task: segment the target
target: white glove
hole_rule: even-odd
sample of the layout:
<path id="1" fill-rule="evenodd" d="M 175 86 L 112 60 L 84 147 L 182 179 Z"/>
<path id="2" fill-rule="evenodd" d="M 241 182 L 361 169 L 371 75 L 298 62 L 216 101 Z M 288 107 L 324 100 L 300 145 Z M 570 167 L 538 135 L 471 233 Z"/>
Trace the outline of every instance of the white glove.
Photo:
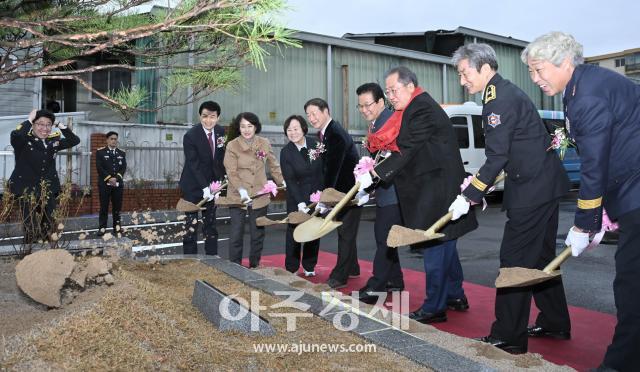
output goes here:
<path id="1" fill-rule="evenodd" d="M 320 202 L 318 202 L 315 207 L 315 210 L 319 210 L 319 213 L 322 214 L 326 213 L 328 210 L 327 206 L 324 204 Z"/>
<path id="2" fill-rule="evenodd" d="M 355 197 L 357 201 L 357 205 L 360 206 L 364 205 L 365 204 L 369 201 L 369 194 L 363 190 L 357 193 Z"/>
<path id="3" fill-rule="evenodd" d="M 359 191 L 362 191 L 367 188 L 373 184 L 373 180 L 370 173 L 368 172 L 366 173 L 361 175 L 356 178 L 356 182 L 359 182 L 360 186 L 359 187 Z"/>
<path id="4" fill-rule="evenodd" d="M 251 203 L 252 199 L 249 196 L 247 190 L 243 188 L 239 188 L 238 191 L 242 200 L 244 204 L 248 204 Z"/>
<path id="5" fill-rule="evenodd" d="M 36 114 L 38 110 L 36 109 L 34 109 L 29 113 L 28 118 L 29 122 L 33 123 L 35 119 Z"/>
<path id="6" fill-rule="evenodd" d="M 67 129 L 67 125 L 62 122 L 57 122 L 56 125 L 58 129 L 62 130 Z"/>
<path id="7" fill-rule="evenodd" d="M 571 247 L 572 252 L 572 256 L 577 257 L 586 249 L 589 244 L 589 233 L 576 231 L 574 225 L 569 231 L 566 238 L 565 243 L 566 245 Z"/>
<path id="8" fill-rule="evenodd" d="M 303 202 L 299 203 L 298 202 L 297 208 L 298 206 L 298 211 L 305 213 L 307 213 L 311 210 L 308 208 L 307 208 L 305 203 Z"/>
<path id="9" fill-rule="evenodd" d="M 214 199 L 214 196 L 211 192 L 209 187 L 205 187 L 204 189 L 203 187 L 203 199 L 207 199 L 207 201 L 210 201 Z"/>
<path id="10" fill-rule="evenodd" d="M 470 204 L 462 195 L 458 195 L 454 201 L 450 206 L 448 210 L 453 212 L 452 220 L 457 220 L 463 215 L 467 214 L 470 208 Z"/>
<path id="11" fill-rule="evenodd" d="M 286 189 L 286 183 L 284 179 L 282 182 L 282 187 Z"/>

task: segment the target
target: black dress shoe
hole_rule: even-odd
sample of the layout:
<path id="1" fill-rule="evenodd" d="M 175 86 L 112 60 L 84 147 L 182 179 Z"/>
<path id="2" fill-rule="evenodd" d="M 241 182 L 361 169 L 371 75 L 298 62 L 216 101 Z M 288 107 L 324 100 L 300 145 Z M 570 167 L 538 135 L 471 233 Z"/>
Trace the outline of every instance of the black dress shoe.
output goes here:
<path id="1" fill-rule="evenodd" d="M 383 297 L 382 298 L 383 302 L 386 298 L 386 292 L 382 291 L 376 291 L 367 287 L 363 287 L 365 288 L 360 289 L 358 293 L 358 297 L 359 301 L 369 304 L 374 304 L 378 302 L 379 298 Z"/>
<path id="2" fill-rule="evenodd" d="M 334 289 L 338 289 L 343 288 L 347 286 L 347 283 L 345 282 L 338 281 L 337 279 L 329 278 L 326 283 L 330 288 Z"/>
<path id="3" fill-rule="evenodd" d="M 399 284 L 391 283 L 393 282 L 388 282 L 386 285 L 386 291 L 391 292 L 399 292 L 404 291 L 405 288 L 404 283 Z"/>
<path id="4" fill-rule="evenodd" d="M 448 308 L 448 309 L 456 311 L 465 311 L 470 308 L 469 307 L 468 301 L 465 295 L 464 297 L 464 294 L 462 298 L 454 299 L 448 299 L 446 303 Z"/>
<path id="5" fill-rule="evenodd" d="M 571 339 L 571 335 L 570 331 L 551 331 L 545 328 L 536 325 L 532 325 L 527 328 L 527 333 L 529 337 L 544 337 L 562 340 L 567 340 Z"/>
<path id="6" fill-rule="evenodd" d="M 491 336 L 487 336 L 483 337 L 474 339 L 482 342 L 488 343 L 511 354 L 522 354 L 527 352 L 527 348 L 521 346 L 510 344 L 505 341 L 500 340 L 495 338 Z"/>
<path id="7" fill-rule="evenodd" d="M 446 311 L 439 312 L 435 313 L 431 313 L 427 312 L 421 308 L 409 314 L 409 319 L 415 320 L 421 323 L 427 324 L 432 323 L 443 322 L 447 321 Z"/>

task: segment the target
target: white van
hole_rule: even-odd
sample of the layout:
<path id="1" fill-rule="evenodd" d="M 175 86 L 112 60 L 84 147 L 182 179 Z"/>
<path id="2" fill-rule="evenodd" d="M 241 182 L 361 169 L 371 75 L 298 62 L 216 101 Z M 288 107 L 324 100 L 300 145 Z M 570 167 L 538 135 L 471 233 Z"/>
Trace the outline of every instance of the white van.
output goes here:
<path id="1" fill-rule="evenodd" d="M 468 102 L 458 105 L 443 105 L 443 108 L 450 118 L 453 124 L 456 133 L 465 170 L 470 174 L 474 175 L 484 163 L 486 159 L 485 152 L 485 142 L 482 119 L 482 107 L 474 102 Z M 579 159 L 574 149 L 572 148 L 567 150 L 563 163 L 571 181 L 575 183 L 579 181 Z M 548 131 L 564 124 L 564 116 L 562 111 L 548 111 L 538 110 Z M 502 182 L 496 186 L 496 190 L 502 190 L 504 186 Z"/>

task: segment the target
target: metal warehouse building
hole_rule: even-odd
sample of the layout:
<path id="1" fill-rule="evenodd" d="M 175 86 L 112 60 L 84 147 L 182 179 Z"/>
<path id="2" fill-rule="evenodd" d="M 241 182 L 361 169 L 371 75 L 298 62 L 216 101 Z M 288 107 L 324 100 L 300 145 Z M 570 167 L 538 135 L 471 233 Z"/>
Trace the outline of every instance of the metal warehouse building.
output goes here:
<path id="1" fill-rule="evenodd" d="M 451 104 L 474 100 L 479 103 L 480 97 L 469 96 L 459 84 L 457 72 L 450 63 L 450 56 L 460 45 L 473 42 L 481 42 L 489 44 L 497 51 L 500 74 L 521 87 L 531 98 L 539 109 L 561 110 L 560 97 L 551 98 L 545 97 L 537 86 L 531 82 L 526 65 L 521 62 L 520 54 L 528 42 L 461 27 L 453 31 L 432 31 L 417 33 L 347 34 L 340 38 L 302 32 L 296 33 L 295 37 L 301 41 L 303 48 L 288 48 L 280 50 L 272 50 L 272 54 L 267 60 L 267 72 L 248 67 L 244 74 L 244 84 L 231 92 L 220 92 L 209 97 L 221 104 L 223 111 L 223 123 L 229 122 L 235 114 L 245 111 L 251 111 L 257 114 L 265 125 L 281 125 L 285 118 L 292 114 L 303 114 L 303 105 L 309 99 L 315 97 L 325 98 L 329 103 L 333 117 L 350 129 L 366 129 L 367 125 L 357 111 L 355 90 L 360 84 L 373 81 L 378 82 L 384 87 L 383 73 L 393 66 L 404 65 L 416 72 L 421 86 L 431 94 L 438 102 Z M 171 108 L 158 114 L 157 121 L 168 122 L 197 122 L 197 103 L 188 107 Z"/>

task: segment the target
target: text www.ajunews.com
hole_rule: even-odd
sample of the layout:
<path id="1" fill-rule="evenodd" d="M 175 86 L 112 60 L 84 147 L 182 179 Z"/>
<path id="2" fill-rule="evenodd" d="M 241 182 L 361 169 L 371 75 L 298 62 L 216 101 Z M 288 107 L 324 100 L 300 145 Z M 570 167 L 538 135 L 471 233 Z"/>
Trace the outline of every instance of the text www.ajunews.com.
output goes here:
<path id="1" fill-rule="evenodd" d="M 253 344 L 254 352 L 259 353 L 295 353 L 299 355 L 303 353 L 375 353 L 377 350 L 377 344 L 343 344 L 321 343 L 259 343 L 257 344 Z"/>

